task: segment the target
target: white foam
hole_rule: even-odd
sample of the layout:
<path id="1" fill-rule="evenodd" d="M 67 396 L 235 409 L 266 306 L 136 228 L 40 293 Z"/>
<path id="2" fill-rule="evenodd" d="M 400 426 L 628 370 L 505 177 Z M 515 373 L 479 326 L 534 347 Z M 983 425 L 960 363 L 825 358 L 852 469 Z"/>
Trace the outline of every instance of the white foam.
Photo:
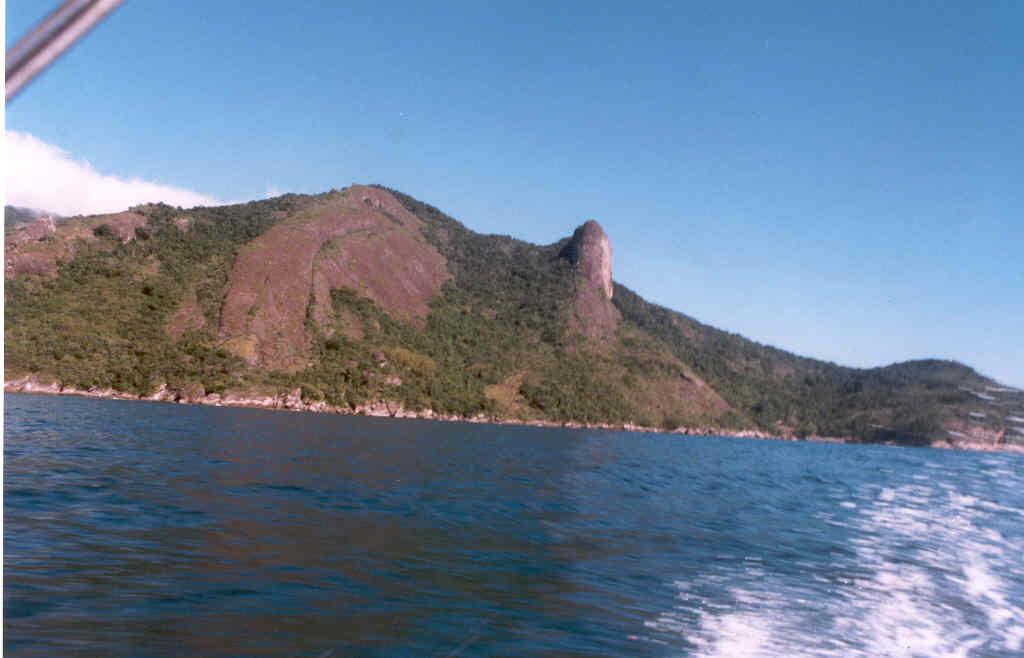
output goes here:
<path id="1" fill-rule="evenodd" d="M 755 658 L 772 656 L 769 645 L 774 634 L 774 629 L 770 619 L 755 614 L 739 613 L 732 613 L 719 617 L 702 615 L 701 631 L 692 638 L 702 655 L 712 658 Z"/>
<path id="2" fill-rule="evenodd" d="M 1017 654 L 1024 645 L 1024 609 L 1010 598 L 1011 579 L 1024 575 L 1024 569 L 1018 563 L 1024 545 L 985 525 L 990 513 L 1010 510 L 1005 506 L 958 491 L 948 484 L 929 487 L 916 484 L 860 496 L 861 504 L 843 508 L 858 509 L 849 526 L 856 532 L 850 543 L 855 553 L 850 577 L 838 573 L 827 578 L 812 572 L 807 580 L 779 576 L 766 569 L 732 569 L 708 574 L 699 581 L 679 586 L 680 605 L 647 624 L 652 630 L 678 634 L 702 657 L 821 656 L 838 655 L 865 658 L 870 656 L 960 658 L 992 654 Z"/>

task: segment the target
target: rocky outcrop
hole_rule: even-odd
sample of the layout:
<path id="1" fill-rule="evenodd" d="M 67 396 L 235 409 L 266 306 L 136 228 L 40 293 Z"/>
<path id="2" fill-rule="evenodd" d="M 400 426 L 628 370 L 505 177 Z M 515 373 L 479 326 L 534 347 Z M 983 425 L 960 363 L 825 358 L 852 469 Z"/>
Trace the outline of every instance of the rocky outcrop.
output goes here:
<path id="1" fill-rule="evenodd" d="M 58 261 L 68 257 L 70 251 L 67 245 L 55 238 L 57 230 L 53 219 L 49 217 L 40 218 L 5 235 L 5 277 L 25 275 L 47 275 L 56 272 Z"/>
<path id="2" fill-rule="evenodd" d="M 562 250 L 562 256 L 570 260 L 581 277 L 602 291 L 606 299 L 610 300 L 613 296 L 612 277 L 612 254 L 610 241 L 599 223 L 594 220 L 589 220 L 577 228 L 569 242 Z"/>
<path id="3" fill-rule="evenodd" d="M 771 433 L 758 430 L 727 428 L 711 425 L 670 427 L 641 425 L 632 422 L 620 423 L 589 423 L 509 418 L 500 419 L 482 414 L 470 416 L 437 413 L 430 409 L 410 410 L 398 402 L 377 399 L 352 408 L 333 406 L 323 401 L 303 401 L 301 388 L 296 388 L 286 393 L 266 394 L 228 391 L 222 394 L 196 394 L 192 397 L 180 390 L 171 390 L 164 384 L 151 396 L 139 396 L 105 388 L 79 389 L 40 379 L 35 374 L 4 381 L 5 392 L 82 396 L 100 398 L 209 405 L 385 417 L 430 419 L 445 421 L 543 427 L 585 428 L 652 433 L 668 433 L 709 438 L 728 437 L 763 439 L 781 439 L 839 443 L 858 442 L 853 437 L 839 436 L 811 436 L 797 437 L 789 433 Z M 966 450 L 997 451 L 1024 453 L 1024 445 L 968 440 L 957 440 L 945 438 L 933 440 L 930 447 Z"/>
<path id="4" fill-rule="evenodd" d="M 356 186 L 332 194 L 270 229 L 239 252 L 230 275 L 227 294 L 222 309 L 219 333 L 226 347 L 252 364 L 289 372 L 307 365 L 309 338 L 307 321 L 311 319 L 325 333 L 330 335 L 334 318 L 330 292 L 334 289 L 350 289 L 371 300 L 395 317 L 413 322 L 427 315 L 429 301 L 438 294 L 448 275 L 444 257 L 423 237 L 420 220 L 407 211 L 388 191 L 370 187 Z"/>
<path id="5" fill-rule="evenodd" d="M 27 243 L 43 240 L 56 233 L 56 226 L 54 220 L 48 216 L 43 216 L 30 223 L 16 229 L 7 236 L 5 241 L 7 246 L 15 248 Z"/>
<path id="6" fill-rule="evenodd" d="M 24 375 L 24 376 L 5 381 L 4 390 L 8 392 L 40 393 L 51 394 L 58 394 L 62 392 L 62 386 L 55 381 L 50 380 L 46 381 L 35 375 Z"/>
<path id="7" fill-rule="evenodd" d="M 571 320 L 571 328 L 592 339 L 604 340 L 612 337 L 621 318 L 619 312 L 611 302 L 613 292 L 611 259 L 612 255 L 610 241 L 599 223 L 594 220 L 588 220 L 576 230 L 559 255 L 572 263 L 576 272 L 576 289 Z"/>
<path id="8" fill-rule="evenodd" d="M 997 446 L 1006 442 L 1007 428 L 988 426 L 962 419 L 950 419 L 944 425 L 945 435 L 933 440 L 932 444 L 936 447 L 942 447 L 942 444 L 947 443 L 951 446 L 956 447 L 962 445 L 974 446 L 981 445 Z"/>
<path id="9" fill-rule="evenodd" d="M 129 242 L 133 240 L 137 237 L 137 229 L 147 226 L 147 220 L 143 215 L 132 212 L 123 212 L 99 218 L 97 228 L 104 226 L 108 227 L 111 235 L 123 243 Z"/>
<path id="10" fill-rule="evenodd" d="M 33 223 L 17 229 L 5 236 L 5 276 L 10 277 L 25 275 L 52 275 L 56 273 L 60 262 L 72 260 L 81 242 L 94 243 L 105 238 L 127 243 L 137 238 L 147 224 L 146 216 L 133 212 L 123 212 L 114 214 L 62 221 L 58 227 L 51 217 L 41 217 Z M 106 248 L 112 248 L 112 244 L 108 242 Z"/>

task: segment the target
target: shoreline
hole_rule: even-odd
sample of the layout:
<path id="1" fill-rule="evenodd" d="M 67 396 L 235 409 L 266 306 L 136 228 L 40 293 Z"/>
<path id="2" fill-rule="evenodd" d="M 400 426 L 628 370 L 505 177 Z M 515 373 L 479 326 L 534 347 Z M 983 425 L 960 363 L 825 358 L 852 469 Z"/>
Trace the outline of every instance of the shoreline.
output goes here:
<path id="1" fill-rule="evenodd" d="M 909 447 L 999 452 L 1024 453 L 1024 446 L 968 442 L 955 444 L 945 440 L 934 440 L 928 445 L 907 445 L 889 442 L 870 442 L 857 440 L 853 437 L 798 436 L 773 434 L 757 430 L 743 430 L 708 427 L 680 427 L 673 429 L 638 425 L 631 423 L 588 423 L 514 419 L 489 417 L 483 414 L 469 417 L 437 413 L 432 410 L 411 411 L 406 409 L 399 403 L 381 400 L 358 406 L 354 409 L 330 405 L 325 402 L 306 402 L 301 399 L 301 389 L 295 389 L 290 394 L 268 395 L 248 395 L 232 392 L 189 398 L 182 397 L 170 391 L 164 386 L 151 396 L 140 396 L 110 389 L 81 389 L 61 386 L 55 382 L 41 383 L 32 374 L 4 382 L 4 392 L 38 395 L 62 395 L 108 399 L 270 410 L 389 418 L 431 420 L 447 422 L 573 429 L 593 429 L 714 438 L 718 437 L 769 440 Z"/>

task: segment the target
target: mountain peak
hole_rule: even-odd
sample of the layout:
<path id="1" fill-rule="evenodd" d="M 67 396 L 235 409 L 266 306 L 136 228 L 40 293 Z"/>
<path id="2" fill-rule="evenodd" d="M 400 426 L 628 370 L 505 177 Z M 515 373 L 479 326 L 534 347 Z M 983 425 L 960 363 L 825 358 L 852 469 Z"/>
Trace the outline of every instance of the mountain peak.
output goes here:
<path id="1" fill-rule="evenodd" d="M 596 220 L 590 219 L 576 229 L 568 244 L 563 248 L 562 256 L 568 258 L 574 265 L 581 276 L 601 289 L 607 299 L 611 299 L 613 294 L 611 261 L 612 255 L 610 241 L 600 224 Z"/>

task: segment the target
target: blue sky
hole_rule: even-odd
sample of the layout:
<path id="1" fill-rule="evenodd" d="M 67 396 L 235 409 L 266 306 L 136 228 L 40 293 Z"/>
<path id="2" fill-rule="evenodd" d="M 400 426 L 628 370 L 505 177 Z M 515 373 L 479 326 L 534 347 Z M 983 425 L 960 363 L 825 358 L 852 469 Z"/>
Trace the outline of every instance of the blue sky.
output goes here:
<path id="1" fill-rule="evenodd" d="M 154 181 L 222 200 L 242 200 L 285 191 L 316 192 L 357 182 L 381 182 L 439 206 L 474 229 L 551 243 L 591 216 L 601 222 L 613 241 L 615 278 L 649 299 L 757 340 L 844 364 L 869 366 L 918 357 L 956 358 L 1011 385 L 1024 386 L 1024 88 L 1019 79 L 1024 53 L 1024 6 L 1019 3 L 680 3 L 529 3 L 247 2 L 173 3 L 130 0 L 7 107 L 6 127 L 63 150 L 103 174 Z M 7 1 L 7 45 L 47 11 L 47 3 Z"/>

